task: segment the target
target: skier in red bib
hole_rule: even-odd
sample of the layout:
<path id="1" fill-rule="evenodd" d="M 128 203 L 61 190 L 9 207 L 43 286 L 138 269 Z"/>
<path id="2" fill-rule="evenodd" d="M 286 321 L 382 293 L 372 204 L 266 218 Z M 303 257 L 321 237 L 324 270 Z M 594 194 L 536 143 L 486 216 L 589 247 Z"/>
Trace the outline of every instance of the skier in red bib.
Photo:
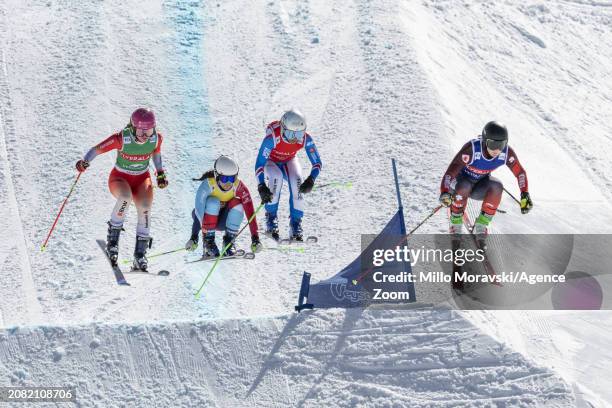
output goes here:
<path id="1" fill-rule="evenodd" d="M 156 172 L 157 186 L 162 189 L 168 186 L 168 181 L 162 164 L 161 147 L 163 139 L 162 135 L 156 131 L 156 119 L 153 111 L 147 108 L 139 108 L 132 113 L 130 122 L 123 130 L 112 135 L 88 151 L 83 158 L 76 163 L 76 167 L 79 172 L 85 171 L 96 156 L 117 149 L 117 155 L 115 165 L 109 176 L 108 183 L 110 192 L 117 200 L 108 223 L 107 244 L 106 249 L 111 262 L 116 265 L 118 256 L 120 235 L 128 208 L 133 201 L 136 206 L 138 217 L 136 232 L 136 241 L 134 253 L 133 269 L 147 271 L 148 266 L 146 256 L 146 250 L 151 247 L 150 226 L 150 214 L 153 198 L 153 191 L 149 168 L 149 163 L 152 159 Z"/>
<path id="2" fill-rule="evenodd" d="M 322 167 L 322 162 L 314 142 L 310 134 L 306 132 L 306 118 L 298 109 L 291 109 L 283 114 L 280 121 L 274 121 L 266 126 L 266 135 L 262 142 L 255 164 L 255 173 L 258 180 L 258 189 L 262 202 L 266 203 L 266 233 L 276 240 L 280 239 L 277 214 L 282 186 L 285 181 L 289 191 L 290 217 L 290 239 L 296 241 L 303 241 L 302 219 L 304 214 L 304 199 L 303 195 L 311 191 Z M 301 166 L 296 154 L 303 148 L 311 164 L 310 175 L 303 180 Z"/>
<path id="3" fill-rule="evenodd" d="M 529 213 L 533 205 L 528 190 L 527 174 L 521 165 L 515 152 L 508 144 L 508 129 L 502 124 L 494 120 L 485 125 L 480 137 L 467 142 L 455 156 L 443 177 L 440 188 L 441 193 L 439 200 L 442 205 L 450 208 L 450 233 L 455 234 L 463 233 L 463 214 L 469 198 L 482 200 L 481 212 L 474 224 L 473 233 L 482 236 L 486 235 L 488 226 L 496 213 L 503 191 L 503 186 L 500 180 L 489 175 L 499 167 L 505 165 L 509 168 L 517 179 L 521 194 L 520 206 L 523 214 Z"/>

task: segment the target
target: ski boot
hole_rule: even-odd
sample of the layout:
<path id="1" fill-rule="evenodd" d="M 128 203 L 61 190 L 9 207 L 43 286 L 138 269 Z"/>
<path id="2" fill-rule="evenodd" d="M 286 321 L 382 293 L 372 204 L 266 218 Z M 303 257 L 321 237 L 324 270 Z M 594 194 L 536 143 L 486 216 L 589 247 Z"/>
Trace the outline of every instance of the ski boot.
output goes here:
<path id="1" fill-rule="evenodd" d="M 463 214 L 450 213 L 449 225 L 450 243 L 452 251 L 455 253 L 462 246 L 463 222 Z M 460 274 L 462 270 L 461 266 L 454 263 L 452 263 L 453 277 L 456 277 L 458 272 Z M 463 287 L 461 282 L 454 279 L 453 282 L 453 289 L 462 289 Z"/>
<path id="2" fill-rule="evenodd" d="M 450 218 L 449 229 L 449 233 L 454 236 L 452 237 L 455 238 L 460 238 L 459 235 L 463 233 L 463 214 L 459 214 L 451 213 Z"/>
<path id="3" fill-rule="evenodd" d="M 196 236 L 191 236 L 189 240 L 185 243 L 185 250 L 190 251 L 188 252 L 195 251 L 196 248 L 197 250 L 198 242 L 198 235 L 194 235 Z"/>
<path id="4" fill-rule="evenodd" d="M 118 254 L 119 250 L 119 240 L 121 232 L 124 229 L 120 226 L 113 226 L 109 220 L 108 225 L 106 247 L 107 253 L 112 265 L 115 266 L 117 265 Z"/>
<path id="5" fill-rule="evenodd" d="M 298 219 L 291 219 L 290 224 L 290 238 L 292 241 L 303 242 L 303 231 L 301 225 L 301 218 L 296 218 Z"/>
<path id="6" fill-rule="evenodd" d="M 203 257 L 207 258 L 216 257 L 220 256 L 220 252 L 215 242 L 215 231 L 211 231 L 206 233 L 204 237 L 204 246 Z"/>
<path id="7" fill-rule="evenodd" d="M 148 261 L 145 255 L 147 250 L 151 247 L 152 243 L 152 238 L 148 237 L 138 236 L 136 238 L 136 243 L 134 253 L 134 258 L 133 263 L 132 270 L 140 270 L 138 271 L 148 272 Z"/>
<path id="8" fill-rule="evenodd" d="M 279 241 L 280 239 L 279 231 L 278 226 L 278 219 L 277 215 L 272 213 L 266 212 L 265 217 L 266 215 L 266 234 L 270 235 L 275 241 Z"/>
<path id="9" fill-rule="evenodd" d="M 486 250 L 487 246 L 486 245 L 486 240 L 488 233 L 488 226 L 492 220 L 493 216 L 482 212 L 479 216 L 475 221 L 472 233 L 475 235 L 478 243 L 478 245 L 481 249 Z"/>
<path id="10" fill-rule="evenodd" d="M 224 256 L 232 256 L 236 255 L 236 250 L 234 242 L 233 242 L 236 236 L 236 234 L 228 231 L 227 230 L 223 238 L 223 248 L 224 248 L 228 247 L 225 250 Z"/>

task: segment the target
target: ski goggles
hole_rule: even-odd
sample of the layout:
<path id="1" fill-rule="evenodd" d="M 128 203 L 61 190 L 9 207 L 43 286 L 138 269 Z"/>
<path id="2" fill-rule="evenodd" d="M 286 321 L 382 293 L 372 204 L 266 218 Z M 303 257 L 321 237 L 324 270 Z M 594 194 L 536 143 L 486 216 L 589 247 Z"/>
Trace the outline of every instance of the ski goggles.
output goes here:
<path id="1" fill-rule="evenodd" d="M 155 128 L 145 129 L 141 129 L 137 128 L 136 127 L 135 132 L 136 137 L 141 138 L 145 136 L 148 138 L 152 137 L 155 132 Z"/>
<path id="2" fill-rule="evenodd" d="M 284 128 L 283 131 L 283 136 L 286 141 L 290 143 L 295 143 L 303 139 L 305 132 L 304 130 L 299 130 L 295 131 L 293 130 L 289 130 Z"/>
<path id="3" fill-rule="evenodd" d="M 236 180 L 236 176 L 234 175 L 219 175 L 218 178 L 219 183 L 223 184 L 232 183 Z"/>
<path id="4" fill-rule="evenodd" d="M 504 140 L 502 141 L 487 139 L 486 142 L 486 147 L 490 150 L 502 150 L 506 147 L 507 143 L 508 142 Z"/>

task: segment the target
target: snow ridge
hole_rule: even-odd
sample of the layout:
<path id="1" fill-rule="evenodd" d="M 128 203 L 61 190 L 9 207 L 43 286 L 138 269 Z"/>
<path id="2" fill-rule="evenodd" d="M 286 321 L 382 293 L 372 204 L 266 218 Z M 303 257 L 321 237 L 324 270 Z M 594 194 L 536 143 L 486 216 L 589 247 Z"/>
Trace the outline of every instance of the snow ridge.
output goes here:
<path id="1" fill-rule="evenodd" d="M 458 314 L 450 310 L 422 307 L 400 310 L 332 310 L 273 317 L 132 325 L 103 325 L 8 329 L 0 332 L 0 374 L 11 379 L 13 385 L 42 384 L 78 385 L 80 406 L 178 406 L 242 407 L 389 406 L 436 407 L 469 406 L 573 407 L 574 401 L 571 390 L 555 375 L 548 370 L 536 367 L 519 354 L 486 336 Z"/>

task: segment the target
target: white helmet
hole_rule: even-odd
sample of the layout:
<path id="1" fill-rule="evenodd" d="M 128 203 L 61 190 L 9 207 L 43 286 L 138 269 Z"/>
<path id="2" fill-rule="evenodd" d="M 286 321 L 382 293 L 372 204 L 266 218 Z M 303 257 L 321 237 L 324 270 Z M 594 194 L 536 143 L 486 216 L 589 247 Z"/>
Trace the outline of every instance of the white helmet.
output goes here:
<path id="1" fill-rule="evenodd" d="M 302 112 L 297 109 L 292 108 L 283 114 L 280 121 L 283 128 L 284 129 L 292 131 L 306 131 L 306 119 Z"/>
<path id="2" fill-rule="evenodd" d="M 229 157 L 222 154 L 214 163 L 214 169 L 215 177 L 217 178 L 220 176 L 237 176 L 239 171 L 239 167 L 235 161 Z"/>

